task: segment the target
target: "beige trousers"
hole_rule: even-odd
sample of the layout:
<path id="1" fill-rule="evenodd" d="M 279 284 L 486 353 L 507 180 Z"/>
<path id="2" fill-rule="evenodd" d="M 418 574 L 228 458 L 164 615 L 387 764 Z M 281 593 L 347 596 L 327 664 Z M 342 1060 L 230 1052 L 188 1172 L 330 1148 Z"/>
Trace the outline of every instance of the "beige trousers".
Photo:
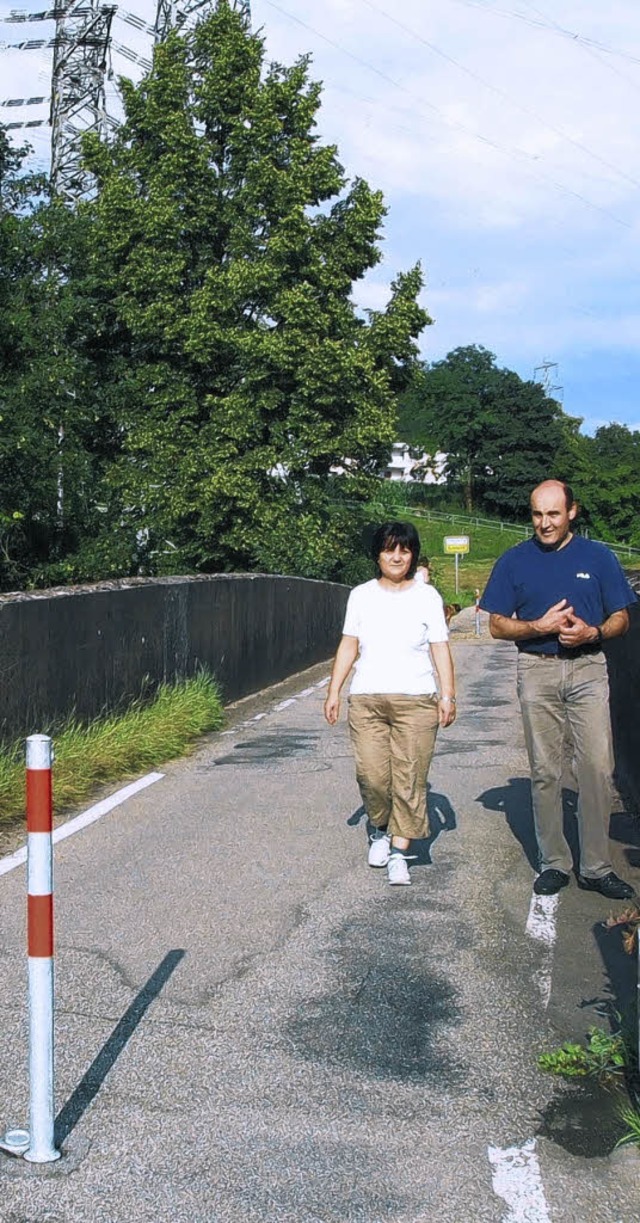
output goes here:
<path id="1" fill-rule="evenodd" d="M 608 829 L 611 810 L 613 757 L 610 723 L 608 674 L 604 653 L 550 660 L 523 653 L 519 655 L 517 683 L 531 773 L 534 820 L 540 855 L 540 870 L 553 868 L 570 874 L 573 865 L 571 851 L 564 834 L 562 802 L 563 745 L 567 726 L 573 746 L 573 768 L 579 788 L 578 825 L 580 848 L 580 873 L 593 879 L 611 871 Z"/>
<path id="2" fill-rule="evenodd" d="M 350 696 L 348 719 L 356 765 L 356 775 L 362 798 L 369 820 L 377 827 L 388 827 L 389 835 L 411 839 L 425 838 L 429 832 L 426 805 L 426 783 L 439 725 L 437 696 L 413 696 L 398 694 Z"/>

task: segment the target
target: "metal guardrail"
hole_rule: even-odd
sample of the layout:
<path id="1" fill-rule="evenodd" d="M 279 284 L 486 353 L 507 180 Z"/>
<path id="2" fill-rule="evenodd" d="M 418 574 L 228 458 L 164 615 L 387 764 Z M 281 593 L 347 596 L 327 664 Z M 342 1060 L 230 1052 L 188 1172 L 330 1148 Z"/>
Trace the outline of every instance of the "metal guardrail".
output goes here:
<path id="1" fill-rule="evenodd" d="M 459 524 L 469 527 L 473 526 L 496 530 L 502 533 L 510 533 L 518 535 L 523 540 L 528 538 L 533 534 L 530 525 L 510 523 L 499 520 L 491 520 L 459 512 L 446 512 L 417 506 L 396 504 L 391 505 L 381 500 L 379 504 L 375 499 L 369 503 L 369 508 L 380 506 L 381 513 L 390 514 L 400 514 L 405 513 L 415 518 L 423 518 L 429 521 L 441 521 L 452 525 Z M 628 558 L 640 558 L 640 549 L 628 544 L 597 540 L 592 542 L 602 543 L 617 555 Z M 365 503 L 350 501 L 345 501 L 338 504 L 360 507 Z M 585 538 L 592 538 L 588 534 Z"/>
<path id="2" fill-rule="evenodd" d="M 524 539 L 531 535 L 530 527 L 520 524 L 514 524 L 481 518 L 477 516 L 460 513 L 450 513 L 442 511 L 415 508 L 408 506 L 398 507 L 416 517 L 423 517 L 429 520 L 448 522 L 452 524 L 461 523 L 466 526 L 479 526 L 520 535 Z"/>
<path id="3" fill-rule="evenodd" d="M 429 521 L 433 520 L 447 522 L 453 525 L 457 523 L 470 527 L 475 526 L 505 532 L 517 534 L 524 540 L 533 534 L 530 526 L 486 519 L 462 513 L 450 513 L 406 505 L 394 507 L 400 512 L 406 512 L 417 518 L 422 517 Z M 640 549 L 627 544 L 598 540 L 592 542 L 602 543 L 617 555 L 629 558 L 636 557 L 640 558 Z"/>

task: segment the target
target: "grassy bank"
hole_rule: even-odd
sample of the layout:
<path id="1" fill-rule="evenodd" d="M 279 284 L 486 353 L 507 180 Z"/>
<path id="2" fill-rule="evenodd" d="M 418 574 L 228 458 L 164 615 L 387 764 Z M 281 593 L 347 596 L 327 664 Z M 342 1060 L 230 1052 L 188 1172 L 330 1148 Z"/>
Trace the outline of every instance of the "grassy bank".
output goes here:
<path id="1" fill-rule="evenodd" d="M 432 581 L 447 602 L 459 602 L 463 607 L 474 603 L 476 589 L 483 591 L 496 558 L 513 545 L 522 541 L 522 532 L 495 529 L 483 526 L 451 526 L 441 521 L 428 521 L 420 517 L 407 514 L 404 518 L 413 522 L 420 535 L 422 551 L 430 557 Z M 468 535 L 470 543 L 470 553 L 459 558 L 459 593 L 455 594 L 455 558 L 444 554 L 443 540 L 446 535 Z"/>
<path id="2" fill-rule="evenodd" d="M 223 721 L 223 708 L 218 687 L 210 675 L 202 673 L 194 678 L 160 687 L 151 701 L 134 703 L 124 713 L 98 718 L 86 726 L 72 720 L 52 734 L 55 752 L 54 779 L 54 805 L 57 812 L 76 805 L 85 799 L 97 786 L 136 775 L 171 759 L 188 753 L 199 735 L 219 728 Z M 20 742 L 0 748 L 0 832 L 24 819 L 24 742 Z"/>

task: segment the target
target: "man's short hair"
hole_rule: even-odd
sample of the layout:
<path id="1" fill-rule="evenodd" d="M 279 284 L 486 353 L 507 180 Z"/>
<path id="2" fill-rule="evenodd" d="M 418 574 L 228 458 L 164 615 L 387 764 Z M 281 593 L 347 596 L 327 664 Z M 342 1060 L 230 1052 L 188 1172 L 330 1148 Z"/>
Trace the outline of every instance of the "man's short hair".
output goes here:
<path id="1" fill-rule="evenodd" d="M 378 561 L 381 552 L 387 549 L 392 549 L 399 545 L 410 550 L 412 554 L 412 561 L 407 573 L 407 578 L 413 578 L 416 572 L 420 550 L 420 541 L 418 533 L 413 524 L 397 521 L 391 521 L 381 524 L 376 530 L 372 540 L 371 555 L 377 567 L 378 576 L 380 576 Z"/>
<path id="2" fill-rule="evenodd" d="M 574 493 L 570 485 L 566 481 L 559 480 L 558 482 L 563 490 L 565 498 L 567 511 L 571 509 L 575 502 L 575 498 Z"/>

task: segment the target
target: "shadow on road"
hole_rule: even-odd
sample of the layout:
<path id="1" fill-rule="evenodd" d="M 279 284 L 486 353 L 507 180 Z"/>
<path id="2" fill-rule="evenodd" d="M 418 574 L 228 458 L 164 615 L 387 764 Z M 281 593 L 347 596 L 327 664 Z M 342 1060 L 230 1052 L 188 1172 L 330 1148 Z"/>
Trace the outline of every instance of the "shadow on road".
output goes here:
<path id="1" fill-rule="evenodd" d="M 510 778 L 506 786 L 497 787 L 487 790 L 478 796 L 477 800 L 487 809 L 503 813 L 514 837 L 519 842 L 532 869 L 537 872 L 539 865 L 539 856 L 533 817 L 531 783 L 529 778 Z M 576 870 L 579 865 L 579 847 L 577 831 L 577 808 L 578 796 L 574 790 L 566 788 L 562 790 L 564 833 L 571 850 Z"/>
<path id="2" fill-rule="evenodd" d="M 640 819 L 637 815 L 627 812 L 616 812 L 611 816 L 610 827 L 610 835 L 611 839 L 625 846 L 624 852 L 629 865 L 636 868 L 640 868 Z"/>
<path id="3" fill-rule="evenodd" d="M 183 949 L 176 949 L 169 952 L 149 978 L 118 1023 L 76 1088 L 56 1118 L 54 1143 L 58 1148 L 72 1131 L 98 1092 L 109 1072 L 143 1018 L 150 1005 L 159 994 L 186 953 Z"/>
<path id="4" fill-rule="evenodd" d="M 531 784 L 529 778 L 509 778 L 506 785 L 488 789 L 478 796 L 477 801 L 481 803 L 485 809 L 502 813 L 512 833 L 521 846 L 532 869 L 537 870 L 539 857 L 534 827 L 531 797 Z"/>

